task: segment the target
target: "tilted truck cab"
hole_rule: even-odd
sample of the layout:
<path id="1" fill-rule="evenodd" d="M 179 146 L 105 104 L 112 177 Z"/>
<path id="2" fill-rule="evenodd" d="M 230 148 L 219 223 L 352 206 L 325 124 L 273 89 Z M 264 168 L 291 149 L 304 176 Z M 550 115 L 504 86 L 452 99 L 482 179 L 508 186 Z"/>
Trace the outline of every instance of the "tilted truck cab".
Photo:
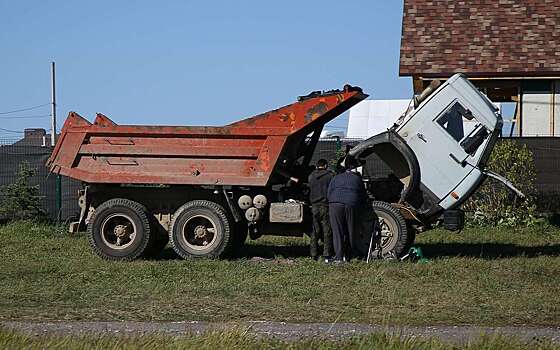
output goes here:
<path id="1" fill-rule="evenodd" d="M 498 109 L 463 76 L 458 73 L 441 85 L 412 111 L 405 115 L 389 130 L 362 142 L 350 151 L 351 155 L 364 159 L 373 152 L 384 161 L 405 185 L 401 199 L 414 208 L 417 213 L 429 219 L 445 210 L 457 208 L 470 196 L 484 178 L 483 170 L 494 145 L 501 131 L 502 119 Z"/>
<path id="2" fill-rule="evenodd" d="M 394 174 L 405 186 L 397 196 L 399 200 L 393 204 L 407 220 L 407 226 L 394 224 L 398 220 L 394 218 L 384 219 L 388 215 L 382 213 L 380 219 L 383 225 L 390 226 L 384 221 L 392 221 L 393 225 L 386 231 L 394 231 L 384 238 L 386 250 L 397 249 L 396 254 L 402 254 L 414 239 L 412 230 L 426 230 L 435 222 L 443 217 L 448 223 L 447 228 L 460 229 L 464 220 L 464 213 L 457 209 L 472 195 L 488 175 L 498 179 L 517 192 L 522 195 L 506 180 L 486 170 L 485 167 L 502 127 L 502 119 L 497 107 L 484 95 L 462 74 L 456 74 L 444 83 L 436 82 L 424 92 L 421 101 L 415 100 L 415 106 L 408 111 L 387 131 L 369 138 L 350 150 L 349 154 L 365 162 L 373 152 L 392 170 Z"/>
<path id="3" fill-rule="evenodd" d="M 342 90 L 318 91 L 299 97 L 297 102 L 223 127 L 186 127 L 119 125 L 99 113 L 93 124 L 73 112 L 69 114 L 59 139 L 47 164 L 52 171 L 85 182 L 80 198 L 80 219 L 71 225 L 72 232 L 87 228 L 90 245 L 99 256 L 113 260 L 129 260 L 157 254 L 170 240 L 175 251 L 182 257 L 218 257 L 231 255 L 241 247 L 249 233 L 252 239 L 264 234 L 301 235 L 311 230 L 306 179 L 312 169 L 310 162 L 324 125 L 367 97 L 358 87 L 346 86 Z M 416 232 L 428 229 L 443 214 L 457 220 L 457 208 L 478 188 L 485 176 L 484 167 L 501 129 L 501 117 L 492 103 L 461 75 L 455 75 L 434 91 L 429 91 L 386 132 L 363 141 L 348 153 L 365 163 L 373 152 L 389 166 L 403 189 L 393 194 L 396 200 L 380 201 L 371 185 L 365 181 L 372 198 L 371 208 L 364 212 L 364 222 L 380 220 L 383 250 L 397 256 L 404 254 L 413 241 Z M 360 232 L 360 240 L 367 243 L 372 234 L 372 225 Z"/>

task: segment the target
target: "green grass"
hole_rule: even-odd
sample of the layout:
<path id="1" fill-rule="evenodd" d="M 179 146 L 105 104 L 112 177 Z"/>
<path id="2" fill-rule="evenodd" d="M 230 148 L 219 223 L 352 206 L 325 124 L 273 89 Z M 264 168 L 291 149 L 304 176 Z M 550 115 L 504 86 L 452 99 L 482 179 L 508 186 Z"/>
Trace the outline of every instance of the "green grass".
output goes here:
<path id="1" fill-rule="evenodd" d="M 148 335 L 131 337 L 102 335 L 68 336 L 53 335 L 43 336 L 31 336 L 0 329 L 0 349 L 24 349 L 29 350 L 38 349 L 82 349 L 86 350 L 125 349 L 211 349 L 241 349 L 245 350 L 278 349 L 306 350 L 311 349 L 340 349 L 419 350 L 516 350 L 558 350 L 560 347 L 544 342 L 528 344 L 501 337 L 484 337 L 472 343 L 461 346 L 446 344 L 434 339 L 425 340 L 421 339 L 402 339 L 396 336 L 377 334 L 348 338 L 336 341 L 316 338 L 288 342 L 270 338 L 258 338 L 240 331 L 211 332 L 200 335 L 191 334 L 179 337 L 173 337 L 161 335 Z"/>
<path id="2" fill-rule="evenodd" d="M 315 262 L 306 257 L 307 248 L 303 239 L 267 238 L 251 242 L 246 249 L 247 257 L 232 261 L 200 260 L 179 260 L 168 248 L 160 260 L 123 263 L 107 262 L 92 254 L 85 236 L 60 233 L 53 227 L 24 222 L 0 227 L 0 320 L 186 320 L 219 321 L 268 320 L 299 322 L 354 322 L 399 325 L 469 324 L 484 325 L 560 325 L 560 230 L 548 227 L 533 229 L 469 229 L 460 234 L 437 231 L 429 232 L 419 236 L 417 242 L 432 262 L 425 264 L 379 262 L 368 264 L 357 262 L 341 266 L 333 266 Z M 292 264 L 285 261 L 254 262 L 248 259 L 255 255 L 271 257 L 282 255 L 295 258 Z"/>

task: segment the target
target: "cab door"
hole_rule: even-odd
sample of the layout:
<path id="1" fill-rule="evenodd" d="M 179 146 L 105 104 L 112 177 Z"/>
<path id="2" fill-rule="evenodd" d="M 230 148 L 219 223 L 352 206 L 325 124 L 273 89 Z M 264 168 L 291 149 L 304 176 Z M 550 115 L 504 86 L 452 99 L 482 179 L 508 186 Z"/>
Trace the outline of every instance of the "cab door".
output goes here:
<path id="1" fill-rule="evenodd" d="M 440 200 L 446 197 L 474 168 L 467 165 L 468 154 L 474 154 L 479 146 L 488 135 L 485 127 L 478 122 L 470 110 L 457 98 L 450 98 L 444 93 L 440 93 L 432 99 L 413 115 L 411 119 L 397 130 L 400 136 L 404 138 L 417 157 L 420 169 L 421 177 L 420 182 Z"/>

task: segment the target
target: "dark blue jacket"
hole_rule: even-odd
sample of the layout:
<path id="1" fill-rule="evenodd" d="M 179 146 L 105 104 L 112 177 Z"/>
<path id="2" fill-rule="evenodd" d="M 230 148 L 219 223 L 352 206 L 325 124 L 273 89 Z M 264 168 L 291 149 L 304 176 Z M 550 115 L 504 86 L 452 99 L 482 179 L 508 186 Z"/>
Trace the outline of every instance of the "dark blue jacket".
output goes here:
<path id="1" fill-rule="evenodd" d="M 329 204 L 336 203 L 344 204 L 353 207 L 364 207 L 367 202 L 367 193 L 362 181 L 362 177 L 357 173 L 349 171 L 346 171 L 335 176 L 330 182 L 328 190 L 328 198 Z"/>

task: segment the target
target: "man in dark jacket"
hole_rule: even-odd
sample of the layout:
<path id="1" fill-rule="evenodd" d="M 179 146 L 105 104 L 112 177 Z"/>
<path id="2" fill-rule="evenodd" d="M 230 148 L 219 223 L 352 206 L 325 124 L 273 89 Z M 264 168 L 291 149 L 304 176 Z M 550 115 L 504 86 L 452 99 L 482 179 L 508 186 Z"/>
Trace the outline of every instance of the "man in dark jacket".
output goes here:
<path id="1" fill-rule="evenodd" d="M 317 167 L 310 175 L 308 180 L 310 188 L 310 201 L 312 205 L 313 229 L 311 237 L 310 254 L 313 259 L 318 259 L 318 240 L 322 233 L 324 246 L 323 251 L 323 256 L 326 260 L 330 259 L 332 252 L 332 233 L 329 221 L 327 194 L 329 183 L 333 177 L 333 173 L 327 169 L 329 163 L 324 159 L 320 159 L 317 163 Z"/>
<path id="2" fill-rule="evenodd" d="M 333 239 L 335 254 L 335 261 L 342 261 L 352 259 L 354 248 L 354 238 L 357 233 L 358 222 L 359 218 L 357 216 L 361 209 L 367 205 L 367 193 L 363 183 L 361 175 L 353 169 L 357 168 L 359 164 L 354 158 L 347 156 L 345 162 L 346 171 L 335 176 L 330 183 L 328 190 L 329 214 L 330 222 L 333 232 Z"/>

